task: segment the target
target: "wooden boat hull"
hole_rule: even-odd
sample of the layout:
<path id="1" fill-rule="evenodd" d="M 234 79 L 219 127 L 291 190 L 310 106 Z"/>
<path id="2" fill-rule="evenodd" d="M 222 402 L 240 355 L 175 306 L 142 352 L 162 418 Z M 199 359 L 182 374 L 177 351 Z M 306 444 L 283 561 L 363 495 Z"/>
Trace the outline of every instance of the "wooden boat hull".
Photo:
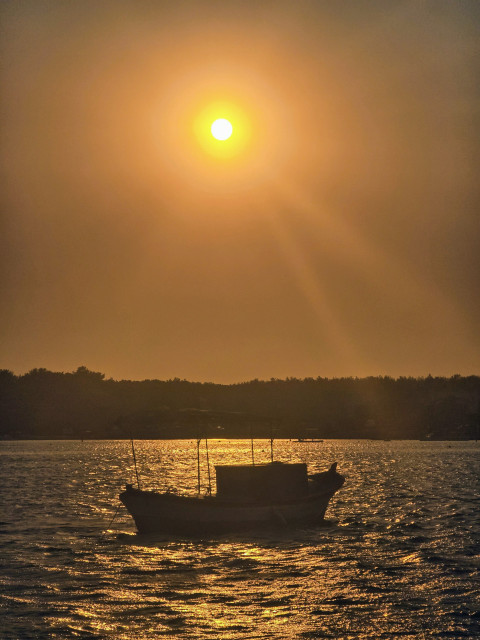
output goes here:
<path id="1" fill-rule="evenodd" d="M 344 479 L 339 474 L 335 474 L 336 478 L 331 478 L 327 486 L 313 486 L 306 496 L 294 500 L 272 503 L 247 502 L 243 503 L 222 501 L 216 497 L 198 497 L 178 496 L 174 494 L 139 490 L 130 486 L 118 496 L 135 521 L 139 533 L 169 533 L 186 535 L 217 534 L 258 529 L 280 528 L 316 525 L 322 522 L 329 502 L 336 491 L 342 486 Z"/>

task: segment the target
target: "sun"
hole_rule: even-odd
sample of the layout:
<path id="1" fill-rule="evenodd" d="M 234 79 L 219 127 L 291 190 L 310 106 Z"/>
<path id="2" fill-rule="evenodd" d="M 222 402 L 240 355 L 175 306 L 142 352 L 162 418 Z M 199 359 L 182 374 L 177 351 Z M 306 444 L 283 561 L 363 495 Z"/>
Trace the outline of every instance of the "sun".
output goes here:
<path id="1" fill-rule="evenodd" d="M 192 105 L 188 112 L 189 120 L 186 129 L 191 135 L 191 140 L 202 153 L 198 157 L 206 168 L 213 163 L 217 169 L 220 165 L 238 168 L 243 163 L 250 157 L 253 146 L 253 135 L 254 122 L 252 111 L 239 100 L 212 99 L 196 105 Z"/>
<path id="2" fill-rule="evenodd" d="M 210 128 L 212 136 L 217 140 L 224 141 L 230 138 L 233 132 L 233 127 L 230 121 L 224 118 L 219 118 L 212 123 Z"/>

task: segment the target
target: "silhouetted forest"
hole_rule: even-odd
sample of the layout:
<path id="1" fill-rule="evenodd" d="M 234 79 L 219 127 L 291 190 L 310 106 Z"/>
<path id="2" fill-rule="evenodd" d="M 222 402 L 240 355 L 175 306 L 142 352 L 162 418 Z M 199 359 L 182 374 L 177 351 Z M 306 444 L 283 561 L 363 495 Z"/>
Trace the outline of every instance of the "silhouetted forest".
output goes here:
<path id="1" fill-rule="evenodd" d="M 36 369 L 18 377 L 8 370 L 0 370 L 0 437 L 4 439 L 71 438 L 175 438 L 210 437 L 282 437 L 414 439 L 478 439 L 480 419 L 480 376 L 467 376 L 411 378 L 413 377 L 323 378 L 254 380 L 230 385 L 190 382 L 182 379 L 136 381 L 105 379 L 104 374 L 79 367 L 75 372 L 67 373 Z"/>

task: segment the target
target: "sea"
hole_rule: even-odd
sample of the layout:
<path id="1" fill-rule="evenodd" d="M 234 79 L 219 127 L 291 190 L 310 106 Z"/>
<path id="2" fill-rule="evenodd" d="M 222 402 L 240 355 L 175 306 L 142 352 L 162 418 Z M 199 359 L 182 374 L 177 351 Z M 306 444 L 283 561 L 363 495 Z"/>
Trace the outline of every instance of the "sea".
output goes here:
<path id="1" fill-rule="evenodd" d="M 126 483 L 141 484 L 141 488 L 177 491 L 193 495 L 197 492 L 197 441 L 134 441 L 135 467 L 131 441 L 4 441 L 0 443 L 0 568 L 0 636 L 1 640 L 86 639 L 150 640 L 156 638 L 217 639 L 373 639 L 480 638 L 480 442 L 376 441 L 339 439 L 320 442 L 274 441 L 274 460 L 308 463 L 310 473 L 326 470 L 334 461 L 347 481 L 329 505 L 324 526 L 294 530 L 279 529 L 260 533 L 191 538 L 136 535 L 134 523 L 117 498 Z M 200 449 L 202 493 L 215 483 L 214 464 L 247 463 L 251 460 L 250 440 L 208 440 L 208 454 L 203 440 Z M 270 461 L 270 441 L 254 440 L 255 462 Z"/>

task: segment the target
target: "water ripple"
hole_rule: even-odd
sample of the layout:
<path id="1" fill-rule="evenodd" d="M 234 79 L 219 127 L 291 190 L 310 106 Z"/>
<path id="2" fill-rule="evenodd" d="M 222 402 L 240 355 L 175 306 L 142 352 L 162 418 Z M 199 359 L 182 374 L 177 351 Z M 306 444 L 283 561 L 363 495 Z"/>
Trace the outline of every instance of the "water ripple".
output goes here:
<path id="1" fill-rule="evenodd" d="M 0 577 L 3 634 L 5 640 L 89 639 L 142 640 L 163 637 L 238 639 L 333 638 L 453 638 L 480 637 L 480 511 L 480 448 L 473 443 L 383 442 L 328 440 L 310 445 L 281 441 L 276 444 L 277 459 L 307 462 L 313 471 L 320 471 L 336 461 L 348 482 L 329 507 L 329 527 L 244 536 L 225 536 L 215 541 L 136 536 L 129 515 L 120 509 L 109 532 L 104 533 L 116 510 L 119 488 L 135 479 L 129 443 L 123 441 L 101 442 L 12 442 L 0 449 L 2 500 Z M 194 442 L 138 442 L 137 459 L 145 488 L 177 488 L 194 494 L 196 483 Z M 243 443 L 217 441 L 209 446 L 213 463 L 247 462 L 250 448 Z"/>

